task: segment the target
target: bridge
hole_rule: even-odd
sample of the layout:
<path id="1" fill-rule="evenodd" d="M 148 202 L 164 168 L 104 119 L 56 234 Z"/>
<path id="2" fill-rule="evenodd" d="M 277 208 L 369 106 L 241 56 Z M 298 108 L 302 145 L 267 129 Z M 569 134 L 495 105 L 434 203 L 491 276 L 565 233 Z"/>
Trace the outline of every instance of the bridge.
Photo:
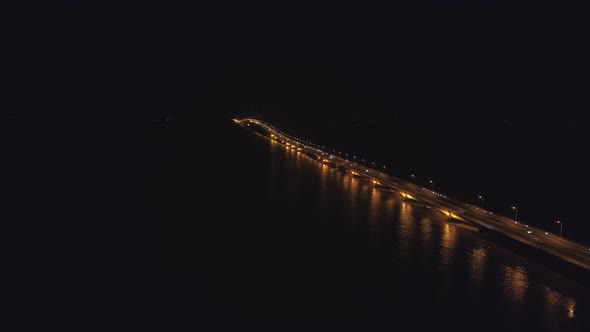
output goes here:
<path id="1" fill-rule="evenodd" d="M 382 187 L 398 193 L 406 200 L 416 201 L 429 206 L 454 219 L 477 226 L 481 230 L 488 230 L 517 242 L 523 244 L 582 269 L 586 272 L 590 271 L 590 248 L 557 235 L 528 225 L 518 221 L 448 197 L 433 190 L 418 186 L 412 183 L 324 151 L 316 144 L 291 136 L 256 118 L 246 118 L 242 119 L 233 119 L 234 122 L 245 127 L 255 125 L 265 130 L 271 139 L 275 140 L 290 148 L 312 156 L 320 162 L 334 165 L 355 176 L 363 177 Z"/>

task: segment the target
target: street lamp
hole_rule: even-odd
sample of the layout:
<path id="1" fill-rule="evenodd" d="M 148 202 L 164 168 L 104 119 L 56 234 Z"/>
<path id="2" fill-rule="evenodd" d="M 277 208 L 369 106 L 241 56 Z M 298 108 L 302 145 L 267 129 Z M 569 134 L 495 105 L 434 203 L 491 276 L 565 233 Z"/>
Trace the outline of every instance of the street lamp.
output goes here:
<path id="1" fill-rule="evenodd" d="M 479 195 L 478 198 L 481 199 L 481 208 L 483 208 L 484 200 L 483 196 Z"/>
<path id="2" fill-rule="evenodd" d="M 411 177 L 415 185 L 416 181 L 416 178 L 414 174 L 411 174 Z"/>
<path id="3" fill-rule="evenodd" d="M 431 189 L 434 190 L 434 182 L 431 180 L 429 181 L 431 185 Z"/>
<path id="4" fill-rule="evenodd" d="M 512 209 L 515 210 L 515 221 L 517 221 L 518 210 L 517 207 L 513 206 L 512 205 Z"/>
<path id="5" fill-rule="evenodd" d="M 563 222 L 562 222 L 558 220 L 558 221 L 555 222 L 560 225 L 560 236 L 562 236 L 562 230 Z"/>

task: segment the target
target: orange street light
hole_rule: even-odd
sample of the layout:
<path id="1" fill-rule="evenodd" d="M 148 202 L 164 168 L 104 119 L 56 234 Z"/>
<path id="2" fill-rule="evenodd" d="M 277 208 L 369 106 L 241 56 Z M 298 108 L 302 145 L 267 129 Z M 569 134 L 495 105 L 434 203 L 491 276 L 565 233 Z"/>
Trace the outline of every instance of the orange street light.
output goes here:
<path id="1" fill-rule="evenodd" d="M 512 209 L 515 210 L 515 221 L 517 221 L 518 210 L 517 207 L 513 206 L 512 205 Z"/>

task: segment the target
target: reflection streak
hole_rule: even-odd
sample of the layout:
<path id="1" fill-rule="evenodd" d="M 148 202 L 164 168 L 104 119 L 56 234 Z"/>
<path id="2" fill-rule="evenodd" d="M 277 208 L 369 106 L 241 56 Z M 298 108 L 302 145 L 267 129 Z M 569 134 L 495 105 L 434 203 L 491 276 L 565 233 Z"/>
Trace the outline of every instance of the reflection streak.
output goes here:
<path id="1" fill-rule="evenodd" d="M 528 278 L 526 269 L 522 266 L 510 267 L 506 266 L 502 269 L 504 281 L 503 286 L 503 291 L 510 301 L 514 303 L 519 303 L 523 302 L 526 291 L 528 287 Z"/>
<path id="2" fill-rule="evenodd" d="M 469 256 L 469 273 L 471 280 L 475 283 L 478 288 L 482 287 L 484 269 L 485 269 L 486 258 L 488 253 L 486 248 L 480 246 L 476 246 L 470 253 Z"/>

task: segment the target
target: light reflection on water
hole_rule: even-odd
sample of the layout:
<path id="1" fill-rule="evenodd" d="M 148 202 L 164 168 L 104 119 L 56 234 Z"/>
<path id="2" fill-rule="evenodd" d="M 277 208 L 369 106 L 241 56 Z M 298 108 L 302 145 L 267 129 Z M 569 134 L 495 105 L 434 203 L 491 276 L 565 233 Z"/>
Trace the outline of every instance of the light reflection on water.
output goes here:
<path id="1" fill-rule="evenodd" d="M 454 250 L 457 239 L 456 228 L 452 226 L 446 221 L 443 226 L 443 230 L 440 245 L 440 269 L 448 273 L 452 272 L 452 265 L 454 254 Z"/>
<path id="2" fill-rule="evenodd" d="M 349 176 L 349 179 L 345 181 L 349 184 L 350 192 L 348 202 L 348 206 L 352 216 L 356 215 L 357 209 L 357 197 L 359 189 L 359 181 L 352 176 Z"/>
<path id="3" fill-rule="evenodd" d="M 328 180 L 329 167 L 325 164 L 320 164 L 321 173 L 320 174 L 320 183 L 319 181 L 320 187 L 321 201 L 325 203 L 329 192 L 329 188 L 330 184 Z"/>
<path id="4" fill-rule="evenodd" d="M 568 318 L 573 319 L 575 316 L 575 309 L 576 303 L 575 299 L 569 299 L 567 305 Z"/>
<path id="5" fill-rule="evenodd" d="M 502 269 L 503 277 L 503 284 L 502 290 L 509 302 L 513 303 L 518 304 L 522 303 L 525 297 L 526 292 L 529 285 L 527 272 L 525 266 L 516 266 L 512 267 L 508 266 L 504 266 Z"/>
<path id="6" fill-rule="evenodd" d="M 399 257 L 406 266 L 410 255 L 411 245 L 411 239 L 413 238 L 414 226 L 415 219 L 414 219 L 412 211 L 412 204 L 405 202 L 401 203 L 400 213 L 398 227 L 398 241 L 399 249 L 398 251 Z"/>
<path id="7" fill-rule="evenodd" d="M 379 243 L 379 238 L 380 232 L 379 221 L 385 219 L 383 217 L 382 204 L 380 192 L 379 190 L 373 187 L 367 189 L 370 190 L 369 196 L 369 200 L 368 211 L 369 217 L 367 221 L 369 229 L 368 227 L 369 240 L 373 243 Z"/>
<path id="8" fill-rule="evenodd" d="M 479 246 L 474 247 L 469 254 L 469 275 L 471 280 L 477 289 L 483 287 L 483 277 L 485 270 L 486 258 L 488 253 L 486 248 Z"/>
<path id="9" fill-rule="evenodd" d="M 417 225 L 419 225 L 419 235 L 420 239 L 419 244 L 421 248 L 421 254 L 420 256 L 422 265 L 429 265 L 434 250 L 438 251 L 438 248 L 434 248 L 433 245 L 434 244 L 433 239 L 435 231 L 432 224 L 432 220 L 426 216 L 421 219 L 422 220 L 417 220 Z"/>
<path id="10" fill-rule="evenodd" d="M 403 200 L 399 194 L 390 192 L 374 185 L 365 179 L 355 177 L 338 169 L 322 163 L 292 149 L 285 149 L 281 143 L 270 141 L 269 183 L 273 183 L 272 188 L 273 194 L 281 194 L 289 197 L 295 193 L 319 198 L 319 207 L 327 209 L 339 209 L 337 215 L 341 216 L 343 227 L 355 228 L 359 225 L 365 225 L 367 240 L 378 254 L 368 254 L 388 259 L 396 274 L 405 274 L 408 279 L 430 277 L 433 285 L 443 286 L 448 289 L 443 292 L 445 297 L 452 297 L 459 302 L 471 303 L 469 310 L 477 311 L 482 303 L 493 303 L 498 309 L 492 314 L 512 318 L 515 313 L 532 312 L 530 320 L 535 320 L 547 330 L 559 330 L 563 320 L 574 321 L 580 317 L 580 300 L 587 306 L 589 300 L 577 298 L 575 293 L 564 294 L 557 285 L 551 285 L 551 279 L 542 273 L 537 276 L 538 267 L 532 272 L 527 261 L 513 254 L 482 238 L 475 232 L 448 222 L 440 212 L 427 209 L 419 204 Z M 568 331 L 581 331 L 574 325 L 568 325 Z M 281 187 L 275 184 L 282 179 L 289 184 Z"/>

